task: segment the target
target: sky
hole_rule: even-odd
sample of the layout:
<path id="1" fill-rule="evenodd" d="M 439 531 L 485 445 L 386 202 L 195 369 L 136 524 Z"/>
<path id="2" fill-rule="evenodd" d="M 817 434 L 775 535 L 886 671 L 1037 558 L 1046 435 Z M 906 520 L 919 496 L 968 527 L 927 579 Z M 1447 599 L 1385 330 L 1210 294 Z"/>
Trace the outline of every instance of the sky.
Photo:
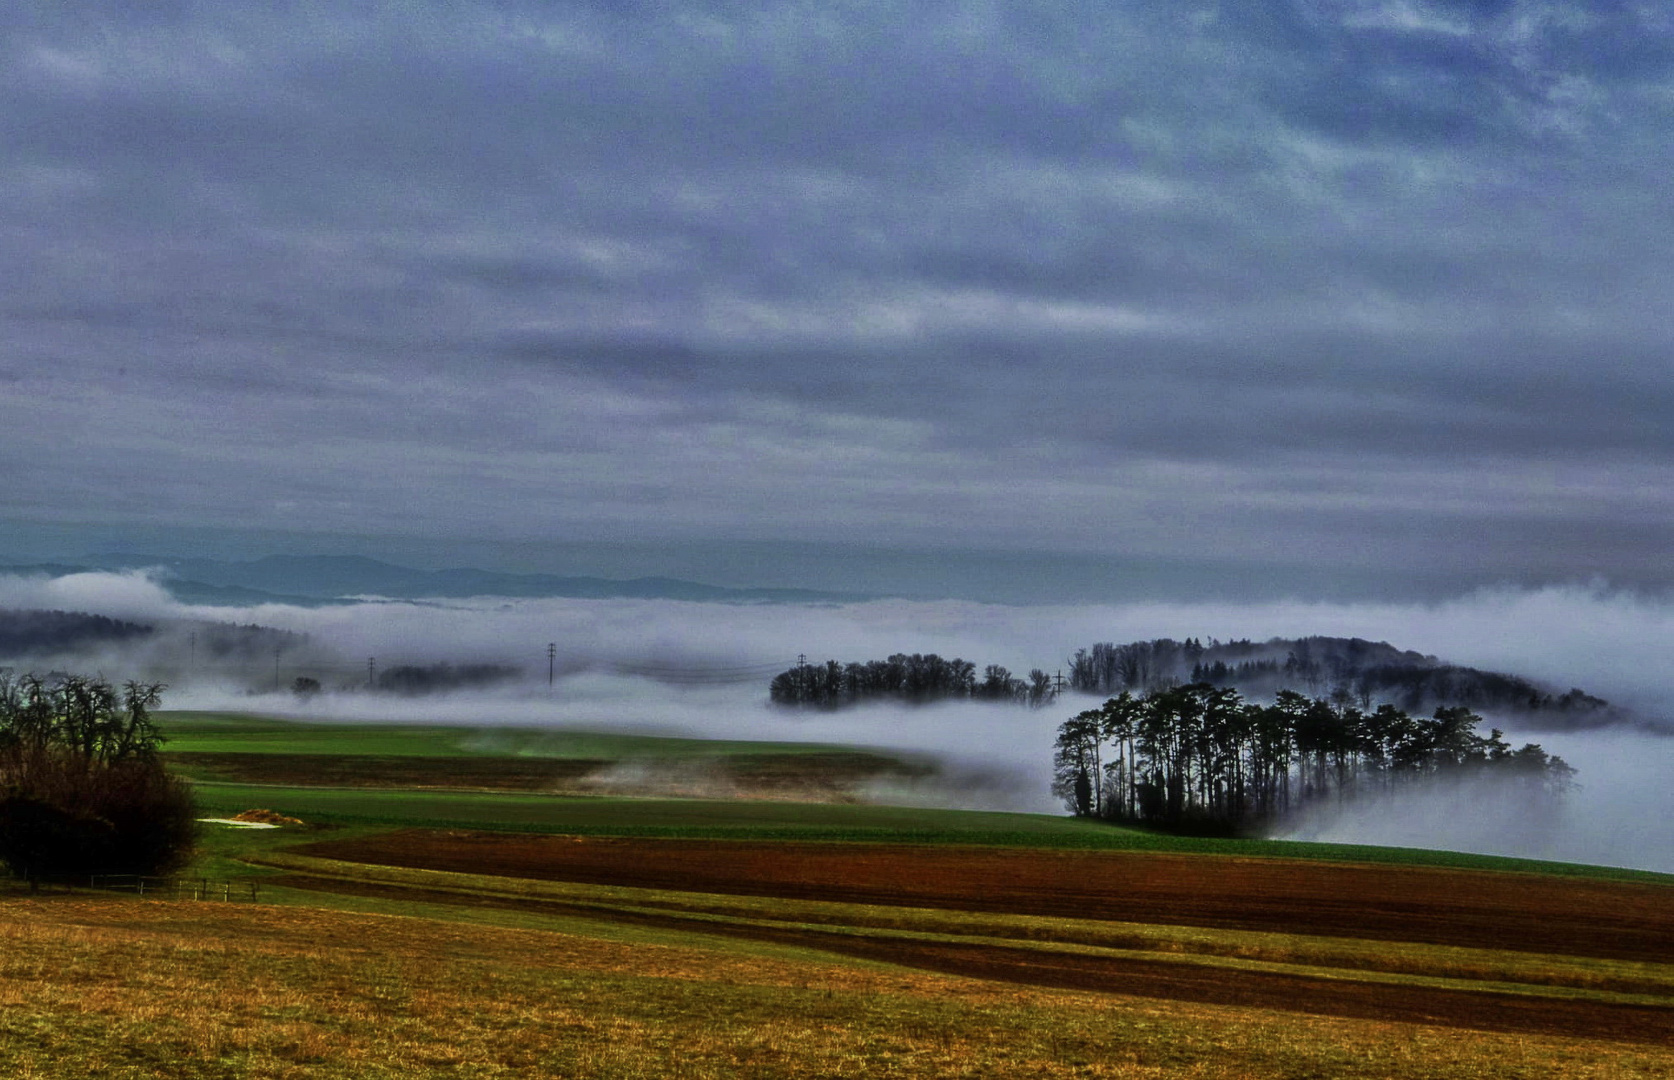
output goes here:
<path id="1" fill-rule="evenodd" d="M 0 552 L 62 556 L 132 540 L 160 551 L 355 550 L 563 571 L 565 557 L 620 545 L 713 553 L 686 568 L 700 580 L 737 541 L 800 551 L 992 552 L 1261 577 L 1303 594 L 1325 582 L 1587 583 L 1658 592 L 1674 585 L 1670 285 L 1674 280 L 1674 18 L 1661 3 L 1324 0 L 1091 4 L 321 3 L 19 3 L 0 9 Z"/>

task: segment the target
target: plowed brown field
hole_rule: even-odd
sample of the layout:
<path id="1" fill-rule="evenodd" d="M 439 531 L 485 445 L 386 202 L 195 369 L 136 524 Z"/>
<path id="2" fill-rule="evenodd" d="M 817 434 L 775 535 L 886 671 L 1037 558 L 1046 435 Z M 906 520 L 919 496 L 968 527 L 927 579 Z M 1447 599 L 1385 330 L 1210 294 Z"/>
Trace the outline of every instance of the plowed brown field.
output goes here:
<path id="1" fill-rule="evenodd" d="M 450 872 L 682 891 L 1263 931 L 1657 962 L 1674 961 L 1674 887 L 1519 874 L 1206 856 L 933 846 L 551 837 L 412 830 L 359 840 L 317 842 L 293 851 L 329 859 Z M 954 974 L 1028 984 L 1368 1019 L 1674 1045 L 1674 1004 L 1647 1004 L 1356 979 L 1309 973 L 1199 966 L 1158 959 L 1051 951 L 986 941 L 892 939 L 789 924 L 703 925 L 642 908 L 607 918 L 800 945 Z M 331 891 L 505 907 L 563 908 L 562 902 L 481 896 L 299 875 L 278 882 Z"/>
<path id="2" fill-rule="evenodd" d="M 366 840 L 318 842 L 295 850 L 319 857 L 456 872 L 663 889 L 1311 934 L 1674 963 L 1674 887 L 1539 875 L 1219 856 L 938 846 L 562 837 L 406 830 Z"/>

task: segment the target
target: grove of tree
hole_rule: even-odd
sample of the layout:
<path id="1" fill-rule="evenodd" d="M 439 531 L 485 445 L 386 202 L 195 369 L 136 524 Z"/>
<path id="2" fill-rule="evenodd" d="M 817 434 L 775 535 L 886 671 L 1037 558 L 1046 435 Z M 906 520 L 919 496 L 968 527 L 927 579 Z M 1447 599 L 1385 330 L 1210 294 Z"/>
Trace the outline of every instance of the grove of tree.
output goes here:
<path id="1" fill-rule="evenodd" d="M 1118 645 L 1106 642 L 1076 651 L 1069 663 L 1069 686 L 1074 691 L 1102 696 L 1124 691 L 1140 692 L 1185 682 L 1207 682 L 1264 698 L 1285 689 L 1330 697 L 1334 702 L 1370 708 L 1377 702 L 1389 702 L 1409 712 L 1429 711 L 1442 705 L 1522 715 L 1548 729 L 1593 726 L 1619 721 L 1624 713 L 1603 699 L 1574 688 L 1560 693 L 1522 677 L 1446 663 L 1431 656 L 1364 639 L 1312 636 L 1288 639 L 1218 641 L 1189 638 L 1180 641 L 1164 638 Z"/>
<path id="2" fill-rule="evenodd" d="M 377 673 L 376 690 L 413 696 L 469 689 L 477 689 L 515 679 L 522 674 L 522 669 L 512 666 L 482 663 L 455 666 L 444 662 L 427 665 L 398 665 Z"/>
<path id="3" fill-rule="evenodd" d="M 847 663 L 829 660 L 822 664 L 800 664 L 774 677 L 769 687 L 770 700 L 779 705 L 808 708 L 835 709 L 871 701 L 894 701 L 915 704 L 954 699 L 1009 702 L 1040 707 L 1056 698 L 1052 677 L 1038 668 L 1030 672 L 1027 680 L 1015 677 L 1003 666 L 987 665 L 979 679 L 974 664 L 959 658 L 945 659 L 936 654 L 893 654 L 885 660 Z"/>
<path id="4" fill-rule="evenodd" d="M 0 657 L 45 656 L 127 642 L 152 635 L 155 627 L 85 613 L 54 610 L 18 610 L 0 609 Z"/>
<path id="5" fill-rule="evenodd" d="M 1135 696 L 1127 691 L 1060 724 L 1056 745 L 1054 791 L 1074 814 L 1178 830 L 1228 832 L 1257 829 L 1309 804 L 1329 799 L 1348 800 L 1429 779 L 1491 776 L 1509 782 L 1518 792 L 1538 800 L 1554 800 L 1572 784 L 1574 769 L 1533 743 L 1514 750 L 1497 730 L 1477 735 L 1482 718 L 1462 706 L 1439 707 L 1431 717 L 1415 717 L 1387 703 L 1368 711 L 1352 705 L 1281 690 L 1269 705 L 1244 700 L 1236 689 L 1199 681 Z"/>
<path id="6" fill-rule="evenodd" d="M 72 675 L 15 677 L 0 674 L 0 862 L 15 875 L 31 879 L 73 880 L 96 874 L 158 874 L 173 869 L 189 856 L 196 833 L 195 808 L 188 785 L 167 773 L 157 752 L 162 739 L 149 713 L 160 703 L 162 685 L 129 682 L 119 690 L 103 679 Z"/>

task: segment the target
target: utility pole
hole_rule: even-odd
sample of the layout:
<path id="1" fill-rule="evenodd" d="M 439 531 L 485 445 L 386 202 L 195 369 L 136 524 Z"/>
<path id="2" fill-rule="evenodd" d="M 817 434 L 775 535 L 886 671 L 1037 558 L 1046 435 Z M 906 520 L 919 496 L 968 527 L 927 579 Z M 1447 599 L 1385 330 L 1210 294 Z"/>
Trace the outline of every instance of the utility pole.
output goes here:
<path id="1" fill-rule="evenodd" d="M 556 642 L 549 642 L 547 645 L 547 654 L 549 662 L 549 676 L 548 683 L 550 692 L 554 684 L 555 672 Z"/>
<path id="2" fill-rule="evenodd" d="M 1060 668 L 1055 677 L 1053 694 L 1055 698 L 1061 694 L 1065 688 L 1066 682 Z"/>
<path id="3" fill-rule="evenodd" d="M 274 654 L 274 689 L 277 694 L 280 688 L 280 671 L 279 667 L 281 647 L 275 645 Z"/>
<path id="4" fill-rule="evenodd" d="M 376 676 L 375 657 L 369 657 L 367 662 L 368 668 L 368 686 L 369 690 L 376 690 Z"/>
<path id="5" fill-rule="evenodd" d="M 192 631 L 189 636 L 190 648 L 190 669 L 195 675 L 196 665 L 197 639 L 197 631 Z"/>

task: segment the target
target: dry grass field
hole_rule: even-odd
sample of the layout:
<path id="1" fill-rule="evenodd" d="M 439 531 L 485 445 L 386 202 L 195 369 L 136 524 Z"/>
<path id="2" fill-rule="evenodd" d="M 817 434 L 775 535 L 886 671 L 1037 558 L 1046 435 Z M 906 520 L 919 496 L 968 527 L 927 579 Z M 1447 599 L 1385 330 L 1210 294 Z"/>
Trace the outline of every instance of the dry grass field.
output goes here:
<path id="1" fill-rule="evenodd" d="M 978 1077 L 1650 1077 L 1674 1075 L 1674 1056 L 1663 1046 L 1611 1040 L 1467 1031 L 1449 1027 L 1326 1017 L 1291 1011 L 1161 1000 L 1122 993 L 1057 990 L 908 969 L 752 942 L 565 923 L 504 926 L 442 918 L 292 907 L 59 896 L 0 902 L 0 1075 L 12 1077 Z"/>

